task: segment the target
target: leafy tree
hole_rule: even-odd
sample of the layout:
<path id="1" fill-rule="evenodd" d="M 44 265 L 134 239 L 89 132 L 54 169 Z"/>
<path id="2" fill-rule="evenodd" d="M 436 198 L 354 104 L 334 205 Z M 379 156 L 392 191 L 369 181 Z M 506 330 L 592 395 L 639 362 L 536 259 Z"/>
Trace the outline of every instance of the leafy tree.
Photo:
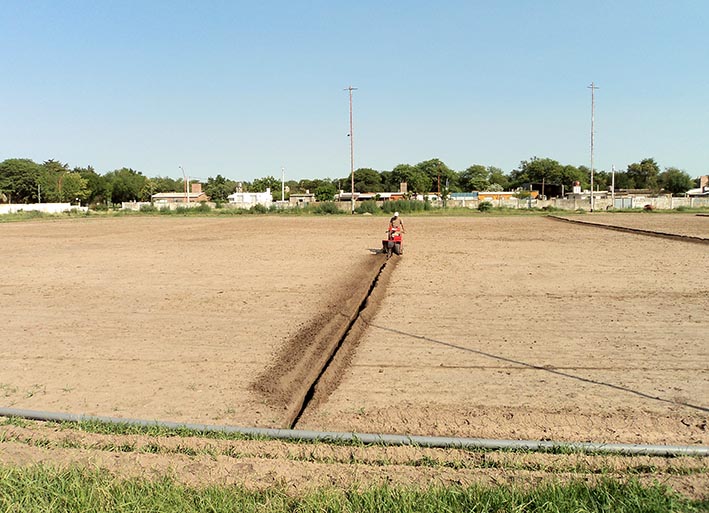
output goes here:
<path id="1" fill-rule="evenodd" d="M 255 179 L 248 190 L 252 192 L 264 192 L 269 188 L 273 196 L 274 200 L 281 200 L 281 181 L 272 176 L 266 176 L 266 177 Z"/>
<path id="2" fill-rule="evenodd" d="M 590 168 L 583 166 L 576 167 L 571 165 L 563 166 L 560 184 L 565 186 L 568 189 L 573 186 L 574 182 L 578 181 L 583 189 L 590 186 Z"/>
<path id="3" fill-rule="evenodd" d="M 488 167 L 489 173 L 489 181 L 490 183 L 489 190 L 494 191 L 500 191 L 507 190 L 510 185 L 509 177 L 502 171 L 502 169 L 491 166 Z"/>
<path id="4" fill-rule="evenodd" d="M 66 172 L 60 179 L 62 184 L 61 189 L 61 194 L 64 202 L 65 201 L 71 202 L 75 200 L 83 202 L 89 197 L 88 183 L 86 179 L 82 178 L 80 174 L 75 172 Z"/>
<path id="5" fill-rule="evenodd" d="M 677 168 L 670 167 L 660 174 L 659 179 L 659 183 L 663 189 L 673 194 L 681 194 L 692 188 L 694 184 L 694 181 L 688 173 Z"/>
<path id="6" fill-rule="evenodd" d="M 489 179 L 490 175 L 489 169 L 481 165 L 477 164 L 469 167 L 467 169 L 460 173 L 459 179 L 459 183 L 462 189 L 467 192 L 476 191 L 484 191 L 488 190 L 490 183 Z"/>
<path id="7" fill-rule="evenodd" d="M 163 177 L 159 176 L 150 179 L 153 184 L 155 192 L 153 193 L 176 192 L 184 191 L 184 178 L 179 178 L 175 179 L 168 177 Z"/>
<path id="8" fill-rule="evenodd" d="M 407 183 L 408 191 L 414 194 L 429 194 L 432 182 L 428 175 L 428 174 L 413 166 L 406 164 L 399 164 L 391 171 L 394 178 L 398 183 L 405 182 Z"/>
<path id="9" fill-rule="evenodd" d="M 380 174 L 382 185 L 383 192 L 399 192 L 400 188 L 400 184 L 397 180 L 392 171 L 381 171 Z"/>
<path id="10" fill-rule="evenodd" d="M 629 176 L 627 172 L 621 171 L 623 172 L 616 172 L 615 179 L 615 189 L 634 189 L 636 188 L 634 179 L 630 176 Z"/>
<path id="11" fill-rule="evenodd" d="M 287 198 L 291 192 L 292 193 L 296 194 L 305 192 L 306 191 L 301 191 L 299 187 L 299 182 L 295 180 L 288 180 L 285 182 L 286 196 L 287 194 Z"/>
<path id="12" fill-rule="evenodd" d="M 368 168 L 361 168 L 354 171 L 354 187 L 356 192 L 364 193 L 367 192 L 382 192 L 384 190 L 380 174 L 375 170 Z"/>
<path id="13" fill-rule="evenodd" d="M 521 162 L 519 168 L 512 171 L 511 176 L 512 186 L 517 187 L 521 186 L 527 183 L 538 183 L 561 184 L 564 178 L 563 175 L 564 168 L 558 161 L 548 158 L 541 159 L 534 156 L 531 160 Z"/>
<path id="14" fill-rule="evenodd" d="M 70 172 L 68 165 L 52 159 L 50 159 L 41 164 L 40 176 L 39 180 L 41 184 L 42 194 L 43 199 L 50 201 L 55 201 L 62 202 L 69 201 L 73 199 L 64 189 L 63 184 L 66 174 Z M 73 191 L 67 191 L 70 193 Z"/>
<path id="15" fill-rule="evenodd" d="M 77 173 L 86 181 L 87 193 L 86 197 L 83 199 L 90 204 L 104 203 L 108 198 L 106 179 L 97 173 L 92 166 L 87 166 L 86 168 L 76 167 L 71 171 Z"/>
<path id="16" fill-rule="evenodd" d="M 126 167 L 110 172 L 105 175 L 109 192 L 110 200 L 114 203 L 118 203 L 130 201 L 136 201 L 142 198 L 141 194 L 145 194 L 146 190 L 145 186 L 147 179 L 142 173 Z"/>
<path id="17" fill-rule="evenodd" d="M 440 188 L 442 189 L 447 185 L 457 187 L 458 185 L 458 174 L 447 166 L 440 159 L 430 159 L 416 164 L 415 168 L 427 176 L 431 184 L 426 191 L 415 191 L 419 193 L 426 193 L 438 190 L 440 182 Z"/>
<path id="18" fill-rule="evenodd" d="M 594 171 L 594 187 L 597 190 L 604 190 L 608 189 L 611 185 L 612 181 L 611 173 L 604 171 Z"/>
<path id="19" fill-rule="evenodd" d="M 14 203 L 26 203 L 32 201 L 37 201 L 38 185 L 40 183 L 41 169 L 40 165 L 29 159 L 8 159 L 0 163 L 0 194 L 3 194 L 7 199 L 4 201 L 11 201 Z"/>
<path id="20" fill-rule="evenodd" d="M 639 163 L 635 163 L 628 165 L 627 170 L 628 179 L 632 179 L 635 188 L 657 190 L 659 186 L 658 181 L 660 170 L 660 168 L 653 158 L 646 158 Z"/>
<path id="21" fill-rule="evenodd" d="M 218 174 L 215 178 L 209 177 L 204 189 L 205 194 L 213 201 L 221 201 L 219 202 L 227 201 L 228 196 L 236 190 L 236 182 L 228 179 Z"/>
<path id="22" fill-rule="evenodd" d="M 334 197 L 337 192 L 337 190 L 334 184 L 330 182 L 323 181 L 314 191 L 315 197 L 318 201 L 333 201 Z"/>

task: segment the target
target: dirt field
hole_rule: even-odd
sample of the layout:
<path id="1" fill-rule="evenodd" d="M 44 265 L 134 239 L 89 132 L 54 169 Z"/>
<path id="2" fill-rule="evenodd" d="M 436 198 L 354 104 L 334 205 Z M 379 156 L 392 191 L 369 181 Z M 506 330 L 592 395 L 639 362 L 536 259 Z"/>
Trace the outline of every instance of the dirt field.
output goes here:
<path id="1" fill-rule="evenodd" d="M 0 379 L 0 399 L 9 407 L 141 418 L 274 427 L 285 423 L 283 407 L 271 408 L 251 387 L 287 338 L 323 310 L 336 311 L 337 287 L 349 280 L 370 256 L 374 225 L 347 219 L 333 221 L 323 218 L 149 218 L 143 217 L 1 224 L 3 281 L 0 285 L 0 309 L 4 321 L 1 348 L 4 363 Z"/>
<path id="2" fill-rule="evenodd" d="M 407 218 L 406 256 L 389 268 L 388 282 L 377 289 L 379 309 L 369 310 L 360 340 L 354 340 L 343 363 L 323 379 L 328 385 L 299 421 L 298 428 L 503 438 L 708 445 L 709 371 L 709 294 L 703 280 L 709 261 L 709 251 L 701 245 L 564 224 L 539 217 L 480 217 L 462 218 Z M 286 426 L 292 409 L 280 364 L 319 356 L 316 327 L 329 318 L 345 316 L 343 305 L 366 289 L 383 256 L 374 254 L 386 223 L 384 218 L 330 218 L 131 218 L 0 224 L 4 278 L 0 288 L 3 334 L 0 346 L 5 363 L 0 379 L 0 398 L 10 407 L 125 417 L 254 426 Z M 678 231 L 696 216 L 672 215 Z"/>
<path id="3" fill-rule="evenodd" d="M 303 417 L 300 427 L 478 437 L 708 445 L 709 371 L 709 294 L 703 281 L 709 262 L 709 251 L 701 245 L 560 223 L 539 217 L 489 218 L 412 219 L 407 222 L 407 253 L 394 271 L 378 312 L 372 319 L 338 387 L 330 397 Z M 695 217 L 675 216 L 671 218 L 679 230 Z"/>
<path id="4" fill-rule="evenodd" d="M 709 217 L 687 214 L 678 215 L 654 212 L 650 213 L 642 212 L 635 214 L 611 214 L 595 213 L 591 215 L 573 216 L 573 219 L 637 229 L 656 231 L 709 239 Z"/>

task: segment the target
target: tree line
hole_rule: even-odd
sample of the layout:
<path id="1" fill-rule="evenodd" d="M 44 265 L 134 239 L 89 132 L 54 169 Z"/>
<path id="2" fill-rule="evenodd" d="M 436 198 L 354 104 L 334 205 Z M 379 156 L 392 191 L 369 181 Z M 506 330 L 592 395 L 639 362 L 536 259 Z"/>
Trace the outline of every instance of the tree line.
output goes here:
<path id="1" fill-rule="evenodd" d="M 107 205 L 130 201 L 149 201 L 154 193 L 184 191 L 184 183 L 181 178 L 149 177 L 139 171 L 126 167 L 100 174 L 91 166 L 70 168 L 68 164 L 51 159 L 40 164 L 28 159 L 8 159 L 0 163 L 0 202 L 26 203 L 43 202 L 79 202 L 92 205 Z M 418 194 L 462 192 L 515 190 L 531 183 L 537 184 L 562 185 L 569 191 L 576 181 L 586 190 L 590 185 L 590 169 L 585 166 L 564 165 L 553 159 L 532 157 L 508 173 L 497 167 L 474 164 L 461 171 L 454 170 L 438 159 L 430 159 L 414 165 L 400 164 L 390 170 L 379 171 L 369 168 L 359 168 L 354 173 L 355 192 L 365 193 L 398 192 L 402 182 L 406 182 L 409 194 Z M 639 189 L 680 194 L 698 185 L 698 179 L 694 179 L 685 171 L 672 167 L 661 170 L 654 158 L 645 158 L 639 162 L 628 165 L 626 169 L 615 173 L 615 189 Z M 270 188 L 276 201 L 281 199 L 281 181 L 273 176 L 267 176 L 250 181 L 237 182 L 219 174 L 202 182 L 203 190 L 213 201 L 222 202 L 239 187 L 246 192 L 262 192 Z M 306 179 L 286 181 L 286 200 L 290 194 L 310 192 L 319 200 L 332 200 L 337 191 L 351 191 L 351 176 L 334 179 Z M 611 185 L 611 171 L 595 171 L 594 188 L 605 189 Z"/>

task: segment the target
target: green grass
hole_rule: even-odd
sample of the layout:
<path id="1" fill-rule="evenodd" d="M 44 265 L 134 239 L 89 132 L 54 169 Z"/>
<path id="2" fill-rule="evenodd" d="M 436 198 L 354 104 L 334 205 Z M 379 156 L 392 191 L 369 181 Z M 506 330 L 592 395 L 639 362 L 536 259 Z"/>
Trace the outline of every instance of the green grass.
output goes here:
<path id="1" fill-rule="evenodd" d="M 36 465 L 24 468 L 0 466 L 0 510 L 6 512 L 87 512 L 258 512 L 267 513 L 290 512 L 449 512 L 582 512 L 657 513 L 707 511 L 709 503 L 686 499 L 661 484 L 645 486 L 634 480 L 626 481 L 603 479 L 594 484 L 579 481 L 543 484 L 534 488 L 523 489 L 507 485 L 491 486 L 432 486 L 427 488 L 380 486 L 347 489 L 321 488 L 298 494 L 288 493 L 284 486 L 276 486 L 260 491 L 250 491 L 238 485 L 191 487 L 165 476 L 155 479 L 120 479 L 106 471 L 80 468 L 60 469 Z"/>
<path id="2" fill-rule="evenodd" d="M 36 433 L 29 437 L 22 435 L 0 435 L 0 441 L 13 441 L 37 447 L 83 448 L 111 452 L 130 452 L 140 453 L 222 456 L 233 458 L 258 457 L 265 459 L 279 458 L 283 455 L 272 456 L 266 449 L 259 449 L 254 453 L 249 451 L 243 452 L 229 446 L 221 447 L 208 444 L 197 449 L 185 444 L 174 446 L 162 444 L 158 437 L 171 438 L 201 438 L 207 440 L 239 441 L 244 440 L 264 440 L 268 438 L 247 436 L 242 434 L 167 428 L 158 426 L 142 426 L 106 423 L 95 421 L 84 421 L 79 423 L 50 423 L 58 430 L 73 430 L 106 435 L 130 435 L 149 436 L 151 440 L 137 442 L 133 440 L 81 443 L 72 438 L 57 441 L 53 441 Z M 330 464 L 339 463 L 362 464 L 381 467 L 391 465 L 436 468 L 471 469 L 495 469 L 602 475 L 613 474 L 614 470 L 602 461 L 597 465 L 591 464 L 584 460 L 562 461 L 550 466 L 546 462 L 501 459 L 486 457 L 488 453 L 511 453 L 528 454 L 526 450 L 493 451 L 480 448 L 463 449 L 461 454 L 454 459 L 425 456 L 405 461 L 383 459 L 375 453 L 369 456 L 365 453 L 357 455 L 352 451 L 349 459 L 318 454 L 314 452 L 289 455 L 285 457 L 295 461 Z M 292 445 L 325 445 L 357 448 L 380 444 L 365 444 L 359 441 L 315 441 L 291 440 Z M 678 464 L 663 467 L 662 473 L 666 475 L 687 475 L 706 474 L 705 468 L 686 467 Z M 628 464 L 623 473 L 629 476 L 653 473 L 658 469 L 636 462 L 632 456 L 626 456 Z M 16 418 L 6 418 L 0 425 L 14 425 L 25 427 L 31 425 L 28 421 Z M 562 454 L 574 454 L 572 450 L 558 452 Z"/>

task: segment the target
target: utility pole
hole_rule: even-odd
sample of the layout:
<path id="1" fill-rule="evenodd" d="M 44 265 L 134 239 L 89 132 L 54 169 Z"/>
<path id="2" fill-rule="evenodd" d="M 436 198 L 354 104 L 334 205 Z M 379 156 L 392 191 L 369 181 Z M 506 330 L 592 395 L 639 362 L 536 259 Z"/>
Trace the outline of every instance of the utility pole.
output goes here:
<path id="1" fill-rule="evenodd" d="M 615 165 L 612 165 L 612 187 L 611 185 L 612 192 L 611 190 L 612 198 L 612 207 L 614 210 L 615 206 Z"/>
<path id="2" fill-rule="evenodd" d="M 355 212 L 354 183 L 354 174 L 353 131 L 353 120 L 352 97 L 352 92 L 358 89 L 350 86 L 344 90 L 349 91 L 349 127 L 350 147 L 351 178 L 351 213 L 354 214 Z"/>
<path id="3" fill-rule="evenodd" d="M 591 186 L 590 211 L 593 212 L 594 210 L 594 140 L 595 134 L 594 130 L 595 112 L 595 90 L 599 88 L 593 82 L 587 87 L 591 89 L 591 136 L 590 140 L 591 162 L 591 175 L 590 173 Z"/>
<path id="4" fill-rule="evenodd" d="M 281 169 L 282 173 L 282 195 L 281 200 L 284 201 L 285 201 L 285 194 L 284 173 L 284 169 L 283 165 Z"/>
<path id="5" fill-rule="evenodd" d="M 185 200 L 186 206 L 189 206 L 188 178 L 183 167 L 182 166 L 178 166 L 180 170 L 181 169 L 183 176 L 185 187 Z"/>

